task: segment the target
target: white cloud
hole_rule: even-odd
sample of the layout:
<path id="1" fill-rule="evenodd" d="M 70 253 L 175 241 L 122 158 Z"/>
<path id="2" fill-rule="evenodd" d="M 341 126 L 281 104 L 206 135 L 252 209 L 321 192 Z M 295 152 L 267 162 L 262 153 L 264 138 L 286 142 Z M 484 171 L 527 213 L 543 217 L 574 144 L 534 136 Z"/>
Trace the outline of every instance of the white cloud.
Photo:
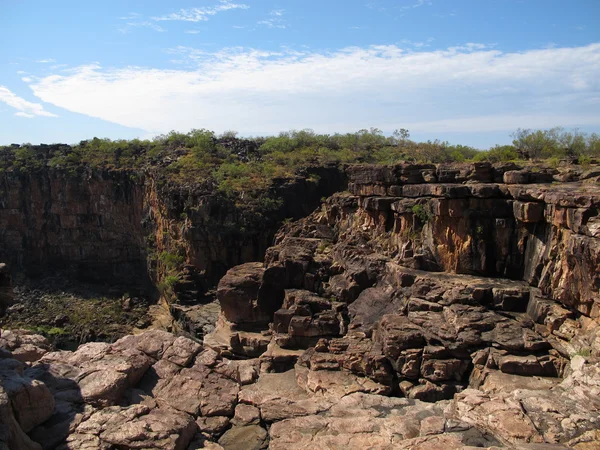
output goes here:
<path id="1" fill-rule="evenodd" d="M 189 30 L 185 30 L 185 33 L 188 34 L 197 34 L 201 33 L 201 31 L 196 29 L 193 29 Z"/>
<path id="2" fill-rule="evenodd" d="M 249 6 L 245 4 L 241 4 L 233 3 L 227 0 L 220 0 L 219 3 L 211 7 L 198 8 L 182 9 L 174 13 L 151 18 L 156 21 L 178 21 L 197 22 L 209 20 L 209 16 L 213 16 L 220 12 L 236 9 L 249 9 Z"/>
<path id="3" fill-rule="evenodd" d="M 19 111 L 14 114 L 20 117 L 32 118 L 36 116 L 57 117 L 55 114 L 45 111 L 42 105 L 38 103 L 32 103 L 16 95 L 4 86 L 0 85 L 0 101 Z"/>
<path id="4" fill-rule="evenodd" d="M 287 28 L 287 23 L 283 17 L 285 13 L 285 9 L 278 9 L 272 10 L 269 14 L 270 18 L 256 22 L 259 25 L 267 26 L 269 28 L 274 28 L 283 29 Z"/>
<path id="5" fill-rule="evenodd" d="M 312 128 L 321 132 L 350 131 L 372 126 L 390 131 L 401 126 L 418 131 L 452 131 L 475 132 L 510 130 L 520 127 L 583 126 L 600 126 L 600 43 L 580 47 L 541 49 L 518 52 L 504 52 L 474 43 L 442 50 L 412 51 L 392 45 L 347 48 L 332 52 L 262 51 L 254 49 L 233 48 L 214 53 L 182 47 L 172 50 L 190 65 L 191 69 L 171 70 L 130 67 L 107 69 L 98 64 L 74 68 L 69 71 L 36 79 L 31 85 L 35 95 L 45 102 L 73 111 L 149 132 L 164 132 L 173 129 L 209 128 L 218 132 L 231 129 L 244 133 L 272 133 L 291 128 Z"/>
<path id="6" fill-rule="evenodd" d="M 52 63 L 56 62 L 55 60 L 50 58 L 45 58 L 47 59 L 42 59 L 35 61 L 38 63 Z"/>
<path id="7" fill-rule="evenodd" d="M 15 112 L 15 116 L 27 118 L 33 118 L 36 116 L 33 114 L 28 113 L 20 111 L 16 113 Z"/>

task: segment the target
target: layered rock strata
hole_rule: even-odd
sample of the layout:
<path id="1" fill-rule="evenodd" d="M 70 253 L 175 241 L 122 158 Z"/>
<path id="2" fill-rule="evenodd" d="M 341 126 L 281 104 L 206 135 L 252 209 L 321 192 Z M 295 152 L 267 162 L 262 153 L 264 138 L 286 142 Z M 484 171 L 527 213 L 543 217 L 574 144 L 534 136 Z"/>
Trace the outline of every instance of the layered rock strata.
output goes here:
<path id="1" fill-rule="evenodd" d="M 599 219 L 600 193 L 595 172 L 578 173 L 573 182 L 559 182 L 566 173 L 548 169 L 522 170 L 512 165 L 473 164 L 456 167 L 425 165 L 401 165 L 389 167 L 351 166 L 349 192 L 332 196 L 319 211 L 281 230 L 262 264 L 254 263 L 232 268 L 219 283 L 218 294 L 222 310 L 215 332 L 205 338 L 205 344 L 229 357 L 258 358 L 263 371 L 282 371 L 292 368 L 306 375 L 302 386 L 317 394 L 335 386 L 321 381 L 333 376 L 352 377 L 347 389 L 435 402 L 453 398 L 479 402 L 466 394 L 498 379 L 513 380 L 513 387 L 527 384 L 522 377 L 542 377 L 551 380 L 566 376 L 573 355 L 600 357 L 599 297 L 600 275 Z M 562 437 L 554 440 L 543 437 L 531 442 L 562 442 L 575 436 L 562 429 Z M 494 402 L 489 395 L 481 403 Z M 584 428 L 593 429 L 591 421 Z"/>
<path id="2" fill-rule="evenodd" d="M 404 448 L 408 449 L 517 448 L 521 449 L 596 448 L 600 441 L 600 366 L 598 209 L 600 202 L 597 173 L 579 170 L 522 169 L 513 165 L 476 164 L 459 166 L 403 165 L 388 167 L 357 166 L 349 169 L 349 192 L 334 195 L 309 217 L 283 227 L 262 263 L 252 262 L 229 269 L 216 290 L 221 310 L 215 329 L 202 344 L 158 330 L 123 338 L 114 343 L 88 343 L 73 352 L 54 352 L 45 339 L 22 330 L 3 331 L 0 337 L 0 419 L 0 444 L 9 448 L 108 449 L 113 448 L 212 449 Z"/>

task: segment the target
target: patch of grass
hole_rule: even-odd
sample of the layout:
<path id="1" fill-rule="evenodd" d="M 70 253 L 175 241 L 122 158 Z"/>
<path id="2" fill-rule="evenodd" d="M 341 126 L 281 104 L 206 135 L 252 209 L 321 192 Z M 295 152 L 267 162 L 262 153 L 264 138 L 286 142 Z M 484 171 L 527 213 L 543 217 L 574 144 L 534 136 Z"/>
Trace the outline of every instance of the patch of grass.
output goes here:
<path id="1" fill-rule="evenodd" d="M 591 357 L 591 349 L 589 348 L 583 348 L 573 354 L 572 356 L 581 356 L 585 358 L 587 358 Z"/>
<path id="2" fill-rule="evenodd" d="M 147 320 L 148 304 L 144 301 L 136 301 L 131 308 L 123 310 L 123 297 L 109 297 L 83 298 L 72 295 L 46 293 L 33 296 L 28 300 L 24 300 L 26 308 L 20 310 L 13 315 L 9 313 L 0 319 L 0 328 L 23 328 L 45 336 L 57 344 L 68 342 L 84 342 L 89 339 L 105 341 L 113 341 L 122 336 L 131 333 L 133 328 L 138 322 Z M 62 318 L 60 322 L 56 321 L 58 317 Z"/>
<path id="3" fill-rule="evenodd" d="M 319 253 L 323 253 L 329 249 L 330 247 L 330 243 L 328 242 L 323 241 L 321 242 L 320 242 L 317 248 L 317 250 Z"/>
<path id="4" fill-rule="evenodd" d="M 420 204 L 412 206 L 411 210 L 413 214 L 421 223 L 421 224 L 425 224 L 429 222 L 433 218 L 433 214 L 428 206 Z"/>

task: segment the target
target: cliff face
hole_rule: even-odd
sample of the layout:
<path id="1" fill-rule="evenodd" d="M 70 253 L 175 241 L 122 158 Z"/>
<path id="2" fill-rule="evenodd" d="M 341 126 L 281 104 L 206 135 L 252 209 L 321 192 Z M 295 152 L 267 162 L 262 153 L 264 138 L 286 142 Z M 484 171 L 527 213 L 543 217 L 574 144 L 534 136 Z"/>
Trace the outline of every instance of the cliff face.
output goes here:
<path id="1" fill-rule="evenodd" d="M 171 184 L 162 185 L 154 179 L 149 179 L 146 185 L 146 219 L 144 223 L 152 246 L 158 255 L 165 252 L 184 256 L 184 277 L 174 290 L 180 303 L 193 303 L 198 301 L 207 288 L 215 286 L 229 268 L 245 262 L 262 260 L 267 248 L 272 244 L 275 233 L 284 219 L 298 219 L 311 213 L 320 203 L 322 198 L 344 189 L 347 184 L 345 173 L 336 167 L 326 168 L 314 168 L 304 175 L 291 180 L 279 180 L 271 188 L 270 196 L 263 204 L 245 208 L 243 198 L 235 202 L 207 190 L 197 190 Z M 158 275 L 157 282 L 161 281 L 160 273 L 165 273 L 165 265 L 158 261 L 156 265 Z"/>
<path id="2" fill-rule="evenodd" d="M 281 229 L 263 264 L 248 264 L 231 269 L 219 284 L 218 296 L 222 310 L 216 331 L 204 341 L 225 354 L 260 356 L 266 371 L 294 363 L 301 348 L 305 350 L 297 363 L 318 377 L 322 370 L 349 372 L 374 381 L 380 391 L 431 401 L 450 397 L 468 386 L 478 387 L 490 373 L 561 377 L 569 358 L 577 352 L 600 356 L 599 221 L 600 191 L 593 171 L 570 183 L 553 183 L 560 171 L 476 164 L 456 167 L 422 165 L 401 165 L 390 167 L 356 166 L 349 169 L 349 193 L 335 195 L 309 217 Z"/>
<path id="3" fill-rule="evenodd" d="M 145 275 L 145 260 L 144 241 L 141 226 L 144 194 L 143 181 L 126 172 L 93 172 L 77 175 L 71 175 L 58 171 L 47 170 L 26 174 L 4 173 L 0 179 L 0 246 L 3 258 L 13 270 L 18 269 L 29 275 L 37 275 L 57 270 L 70 272 L 81 278 L 96 280 L 137 280 Z"/>
<path id="4" fill-rule="evenodd" d="M 600 261 L 600 191 L 595 177 L 573 183 L 554 183 L 552 170 L 531 171 L 517 170 L 512 167 L 492 167 L 486 164 L 477 164 L 459 169 L 421 166 L 372 169 L 358 167 L 352 168 L 350 190 L 357 198 L 357 210 L 352 219 L 375 242 L 381 241 L 381 249 L 386 255 L 395 256 L 400 264 L 418 269 L 469 274 L 524 280 L 532 286 L 539 287 L 543 294 L 592 318 L 600 318 L 600 273 L 598 269 Z"/>
<path id="5" fill-rule="evenodd" d="M 97 294 L 116 296 L 113 303 L 118 304 L 122 293 L 145 297 L 153 302 L 162 297 L 169 313 L 182 323 L 190 323 L 189 330 L 194 333 L 195 325 L 175 305 L 193 305 L 204 302 L 206 293 L 230 267 L 249 261 L 261 261 L 281 222 L 287 218 L 298 218 L 308 215 L 324 197 L 344 188 L 347 182 L 343 171 L 334 167 L 315 169 L 293 179 L 280 180 L 272 186 L 272 192 L 265 192 L 264 202 L 245 205 L 242 198 L 236 202 L 221 194 L 211 185 L 168 182 L 160 171 L 79 170 L 75 172 L 47 169 L 32 170 L 26 173 L 4 172 L 0 179 L 0 258 L 8 263 L 18 285 L 26 278 L 60 274 L 62 278 L 97 283 L 111 289 Z M 62 327 L 54 319 L 63 312 L 53 311 L 40 324 L 40 315 L 32 311 L 30 319 L 21 308 L 12 319 L 34 326 Z M 34 299 L 42 294 L 20 294 L 15 300 L 26 302 L 25 311 L 43 307 Z M 89 336 L 100 336 L 104 330 L 90 330 Z M 58 289 L 61 293 L 65 286 L 63 282 Z M 34 288 L 45 290 L 39 283 Z"/>

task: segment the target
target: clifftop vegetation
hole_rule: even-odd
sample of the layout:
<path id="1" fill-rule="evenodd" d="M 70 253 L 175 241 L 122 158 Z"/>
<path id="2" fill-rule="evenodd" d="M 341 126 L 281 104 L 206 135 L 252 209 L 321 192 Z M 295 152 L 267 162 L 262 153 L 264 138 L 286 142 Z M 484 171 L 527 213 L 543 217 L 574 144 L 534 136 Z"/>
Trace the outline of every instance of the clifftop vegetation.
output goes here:
<path id="1" fill-rule="evenodd" d="M 267 189 L 276 178 L 288 178 L 310 166 L 346 163 L 390 164 L 400 161 L 430 162 L 435 163 L 473 161 L 487 161 L 494 162 L 520 160 L 548 159 L 557 164 L 561 159 L 587 161 L 600 155 L 600 135 L 554 128 L 549 130 L 517 130 L 513 135 L 513 145 L 496 146 L 486 151 L 440 141 L 416 142 L 411 140 L 408 130 L 401 129 L 386 137 L 379 129 L 371 128 L 352 133 L 331 135 L 317 134 L 310 130 L 284 132 L 272 137 L 238 138 L 235 132 L 226 132 L 219 136 L 206 129 L 194 130 L 186 134 L 174 132 L 148 140 L 116 140 L 93 138 L 72 146 L 61 144 L 46 145 L 16 144 L 0 147 L 0 171 L 30 171 L 47 167 L 64 169 L 75 173 L 86 168 L 137 170 L 159 169 L 168 180 L 181 183 L 203 182 L 211 184 L 224 194 L 250 197 Z"/>

